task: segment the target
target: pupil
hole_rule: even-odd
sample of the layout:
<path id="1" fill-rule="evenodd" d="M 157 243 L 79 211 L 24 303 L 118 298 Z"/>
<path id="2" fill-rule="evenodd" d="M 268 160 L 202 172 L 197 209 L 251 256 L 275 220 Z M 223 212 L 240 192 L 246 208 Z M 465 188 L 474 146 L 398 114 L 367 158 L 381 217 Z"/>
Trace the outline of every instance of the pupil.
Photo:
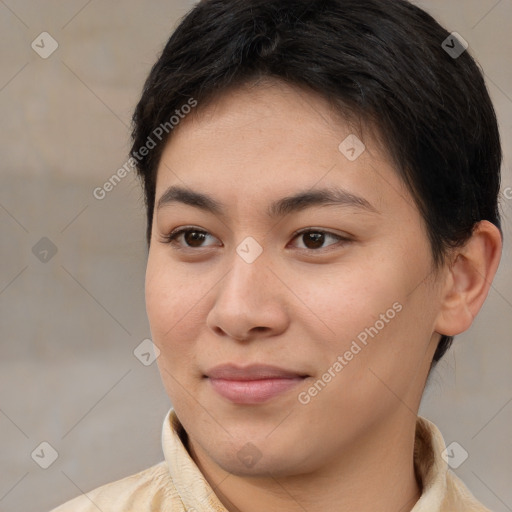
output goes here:
<path id="1" fill-rule="evenodd" d="M 321 247 L 323 242 L 323 237 L 325 236 L 321 233 L 307 233 L 306 235 L 313 244 L 314 248 Z M 308 245 L 306 242 L 306 247 L 307 245 L 309 249 L 310 247 Z"/>
<path id="2" fill-rule="evenodd" d="M 199 242 L 198 246 L 203 241 L 204 235 L 205 234 L 194 231 L 191 231 L 187 233 L 186 232 L 185 239 L 188 245 L 195 246 L 193 242 Z"/>

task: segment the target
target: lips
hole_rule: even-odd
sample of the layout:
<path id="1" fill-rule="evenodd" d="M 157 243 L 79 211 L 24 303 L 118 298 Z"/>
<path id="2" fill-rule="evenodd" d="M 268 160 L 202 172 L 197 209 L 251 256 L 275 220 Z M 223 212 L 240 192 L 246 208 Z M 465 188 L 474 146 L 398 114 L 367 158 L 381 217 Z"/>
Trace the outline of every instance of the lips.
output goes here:
<path id="1" fill-rule="evenodd" d="M 218 379 L 235 380 L 241 381 L 265 379 L 278 378 L 290 378 L 303 377 L 308 375 L 291 370 L 287 370 L 276 366 L 256 364 L 244 367 L 240 367 L 233 364 L 224 364 L 215 367 L 205 373 L 208 378 Z"/>
<path id="2" fill-rule="evenodd" d="M 295 371 L 269 365 L 253 365 L 242 367 L 231 364 L 224 364 L 213 368 L 206 372 L 205 376 L 215 392 L 231 402 L 239 404 L 256 404 L 265 402 L 292 389 L 302 382 L 308 375 Z"/>

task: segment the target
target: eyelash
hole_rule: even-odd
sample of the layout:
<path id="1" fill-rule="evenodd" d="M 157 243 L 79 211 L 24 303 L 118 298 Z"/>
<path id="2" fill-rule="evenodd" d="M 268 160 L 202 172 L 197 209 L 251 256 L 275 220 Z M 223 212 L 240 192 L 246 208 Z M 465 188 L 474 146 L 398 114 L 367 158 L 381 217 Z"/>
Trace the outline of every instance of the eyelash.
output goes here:
<path id="1" fill-rule="evenodd" d="M 328 246 L 317 249 L 303 248 L 298 248 L 299 250 L 304 251 L 322 252 L 329 247 L 336 246 L 340 244 L 342 245 L 354 241 L 350 238 L 339 235 L 321 229 L 307 228 L 294 233 L 292 239 L 293 240 L 299 236 L 311 233 L 326 235 L 338 239 L 338 243 L 332 244 Z M 181 235 L 189 232 L 193 232 L 202 234 L 209 235 L 207 231 L 189 226 L 177 229 L 168 234 L 163 236 L 162 242 L 177 246 L 177 250 L 187 251 L 208 248 L 206 247 L 189 247 L 191 246 L 181 247 L 177 245 L 176 239 Z"/>

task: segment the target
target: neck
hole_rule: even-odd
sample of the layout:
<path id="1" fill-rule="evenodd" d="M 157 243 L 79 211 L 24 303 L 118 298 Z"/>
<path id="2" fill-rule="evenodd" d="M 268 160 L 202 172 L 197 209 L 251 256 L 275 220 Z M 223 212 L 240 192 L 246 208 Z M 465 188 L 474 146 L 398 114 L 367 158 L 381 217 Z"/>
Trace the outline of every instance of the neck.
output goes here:
<path id="1" fill-rule="evenodd" d="M 378 430 L 372 429 L 353 443 L 349 449 L 340 454 L 313 473 L 286 476 L 260 475 L 252 477 L 232 475 L 221 468 L 189 438 L 189 448 L 192 457 L 221 502 L 229 512 L 259 512 L 263 510 L 279 510 L 285 512 L 318 512 L 327 510 L 339 512 L 357 511 L 374 511 L 377 507 L 380 512 L 410 512 L 421 495 L 421 487 L 416 478 L 413 460 L 416 418 L 407 410 L 407 415 L 379 425 Z"/>

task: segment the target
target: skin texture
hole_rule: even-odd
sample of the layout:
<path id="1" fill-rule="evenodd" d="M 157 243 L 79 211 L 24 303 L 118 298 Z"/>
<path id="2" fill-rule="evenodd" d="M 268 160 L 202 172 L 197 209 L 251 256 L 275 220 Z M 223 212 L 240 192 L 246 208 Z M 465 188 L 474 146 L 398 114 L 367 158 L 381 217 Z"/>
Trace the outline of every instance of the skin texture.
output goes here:
<path id="1" fill-rule="evenodd" d="M 337 147 L 355 129 L 335 116 L 327 102 L 311 93 L 276 81 L 230 91 L 182 121 L 165 147 L 157 173 L 156 203 L 169 186 L 176 185 L 211 195 L 226 206 L 224 215 L 215 215 L 179 202 L 156 208 L 146 274 L 147 311 L 153 338 L 161 353 L 158 362 L 164 386 L 189 437 L 188 450 L 228 511 L 282 510 L 287 511 L 364 510 L 411 511 L 421 492 L 414 475 L 413 456 L 415 420 L 430 365 L 440 334 L 455 335 L 467 329 L 483 303 L 500 259 L 501 241 L 498 229 L 483 220 L 468 244 L 452 254 L 445 266 L 434 272 L 430 247 L 421 215 L 390 161 L 368 129 L 358 135 L 367 148 L 355 161 L 349 161 Z M 294 388 L 258 405 L 234 404 L 215 392 L 204 374 L 215 365 L 230 362 L 243 366 L 253 363 L 277 365 L 310 376 Z M 315 206 L 272 220 L 265 214 L 268 203 L 297 192 L 327 186 L 340 187 L 367 200 L 377 212 L 349 206 Z M 396 304 L 402 307 L 354 357 L 305 405 L 298 400 L 351 346 L 354 339 Z M 248 264 L 235 250 L 250 235 L 264 250 L 254 262 Z M 172 244 L 164 240 L 173 229 L 186 226 L 208 232 L 202 243 L 181 234 Z M 316 245 L 307 236 L 294 234 L 303 228 L 315 228 L 349 238 L 347 242 L 328 235 Z M 259 459 L 250 468 L 238 455 L 249 450 Z"/>

